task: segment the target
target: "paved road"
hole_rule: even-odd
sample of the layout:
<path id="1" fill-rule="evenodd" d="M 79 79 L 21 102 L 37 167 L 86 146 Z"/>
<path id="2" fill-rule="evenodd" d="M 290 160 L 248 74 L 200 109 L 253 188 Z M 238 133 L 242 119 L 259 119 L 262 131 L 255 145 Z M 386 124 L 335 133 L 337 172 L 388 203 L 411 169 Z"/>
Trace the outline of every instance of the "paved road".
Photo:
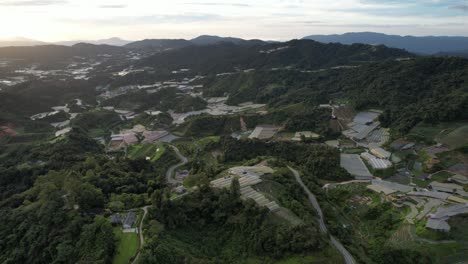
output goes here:
<path id="1" fill-rule="evenodd" d="M 309 200 L 315 209 L 319 217 L 319 223 L 320 229 L 322 233 L 328 233 L 328 231 L 324 221 L 323 213 L 314 194 L 312 194 L 312 193 L 303 182 L 301 178 L 299 173 L 297 171 L 290 167 L 288 167 L 290 171 L 294 174 L 296 180 L 306 193 L 309 199 Z M 346 250 L 342 244 L 331 235 L 330 236 L 330 240 L 331 242 L 343 256 L 346 264 L 355 264 L 356 262 L 350 253 Z"/>
<path id="2" fill-rule="evenodd" d="M 176 185 L 177 184 L 181 182 L 179 181 L 178 181 L 172 177 L 173 173 L 175 169 L 184 165 L 188 162 L 188 159 L 181 154 L 177 147 L 176 147 L 172 145 L 170 147 L 174 150 L 176 154 L 181 161 L 181 162 L 170 167 L 166 172 L 166 180 L 168 184 Z"/>
<path id="3" fill-rule="evenodd" d="M 166 172 L 166 178 L 168 183 L 171 184 L 177 184 L 180 182 L 172 178 L 172 176 L 175 169 L 186 164 L 189 160 L 181 154 L 179 150 L 175 146 L 171 145 L 170 147 L 173 148 L 174 151 L 181 161 L 181 162 L 170 167 Z M 138 228 L 139 238 L 140 243 L 138 252 L 133 261 L 132 264 L 134 264 L 138 263 L 138 259 L 140 255 L 142 249 L 144 245 L 143 224 L 148 212 L 148 208 L 151 206 L 145 206 L 141 208 L 144 212 Z"/>
<path id="4" fill-rule="evenodd" d="M 140 241 L 139 248 L 138 252 L 133 261 L 132 264 L 134 264 L 138 263 L 138 259 L 143 248 L 144 244 L 143 227 L 144 220 L 146 217 L 148 212 L 148 208 L 151 206 L 145 206 L 141 208 L 144 212 L 144 213 L 140 222 L 140 224 L 138 228 L 139 239 Z"/>

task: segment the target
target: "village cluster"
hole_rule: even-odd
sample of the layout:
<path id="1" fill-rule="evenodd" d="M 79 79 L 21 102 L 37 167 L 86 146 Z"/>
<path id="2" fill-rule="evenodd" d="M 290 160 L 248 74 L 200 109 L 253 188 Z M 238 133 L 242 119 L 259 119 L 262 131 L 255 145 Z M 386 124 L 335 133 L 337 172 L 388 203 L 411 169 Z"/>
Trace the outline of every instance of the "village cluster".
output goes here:
<path id="1" fill-rule="evenodd" d="M 355 177 L 355 181 L 351 181 L 346 184 L 367 182 L 368 189 L 380 194 L 387 200 L 392 202 L 395 206 L 400 207 L 405 204 L 411 208 L 411 212 L 406 218 L 409 224 L 414 224 L 415 220 L 420 221 L 426 217 L 426 228 L 447 232 L 451 230 L 447 221 L 450 217 L 468 213 L 468 192 L 464 191 L 464 186 L 468 185 L 468 180 L 466 168 L 454 168 L 450 172 L 452 176 L 448 178 L 443 182 L 432 180 L 432 176 L 440 172 L 425 174 L 416 177 L 406 165 L 400 166 L 401 158 L 390 151 L 381 147 L 386 144 L 394 151 L 407 150 L 418 154 L 417 149 L 422 149 L 431 156 L 427 166 L 431 166 L 438 161 L 435 154 L 449 150 L 441 144 L 431 146 L 425 146 L 401 139 L 388 144 L 389 134 L 387 130 L 380 127 L 380 122 L 376 121 L 379 115 L 378 111 L 359 112 L 351 122 L 343 124 L 346 128 L 342 133 L 349 141 L 342 145 L 338 142 L 329 142 L 330 145 L 340 148 L 342 152 L 340 165 Z M 371 171 L 375 172 L 385 169 L 395 168 L 395 175 L 385 180 L 374 176 Z M 416 180 L 427 181 L 427 186 L 422 187 L 415 183 Z M 392 179 L 406 179 L 408 183 L 404 185 Z M 355 148 L 357 153 L 353 154 L 344 153 L 351 148 Z M 350 121 L 344 116 L 340 116 L 341 121 Z M 416 169 L 421 169 L 422 165 L 417 162 Z"/>

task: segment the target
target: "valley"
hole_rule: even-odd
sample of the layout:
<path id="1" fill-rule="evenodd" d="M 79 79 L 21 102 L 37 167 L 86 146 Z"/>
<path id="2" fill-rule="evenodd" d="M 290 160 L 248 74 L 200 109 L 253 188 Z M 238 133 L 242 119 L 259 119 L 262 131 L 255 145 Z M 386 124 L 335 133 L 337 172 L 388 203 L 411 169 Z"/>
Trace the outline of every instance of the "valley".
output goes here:
<path id="1" fill-rule="evenodd" d="M 85 44 L 0 48 L 0 220 L 0 263 L 351 263 L 461 263 L 468 258 L 468 110 L 468 60 L 463 58 L 423 56 L 380 45 L 321 43 L 310 40 L 275 42 L 204 36 L 190 40 L 144 40 L 120 46 Z"/>

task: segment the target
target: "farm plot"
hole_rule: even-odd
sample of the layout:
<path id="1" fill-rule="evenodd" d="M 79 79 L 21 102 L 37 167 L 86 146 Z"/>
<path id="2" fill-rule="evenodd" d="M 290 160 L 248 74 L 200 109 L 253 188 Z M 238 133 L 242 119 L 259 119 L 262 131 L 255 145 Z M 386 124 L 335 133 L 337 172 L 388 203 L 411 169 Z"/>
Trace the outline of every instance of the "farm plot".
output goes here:
<path id="1" fill-rule="evenodd" d="M 395 231 L 389 239 L 388 244 L 394 247 L 401 248 L 406 248 L 409 246 L 411 246 L 414 241 L 413 237 L 412 237 L 410 229 L 412 227 L 408 224 L 403 224 L 399 229 Z"/>
<path id="2" fill-rule="evenodd" d="M 118 240 L 118 244 L 116 250 L 117 251 L 112 262 L 114 264 L 125 264 L 129 263 L 132 258 L 136 255 L 138 248 L 139 244 L 138 237 L 137 233 L 132 232 L 128 233 L 124 233 L 120 227 L 114 227 L 114 233 Z"/>

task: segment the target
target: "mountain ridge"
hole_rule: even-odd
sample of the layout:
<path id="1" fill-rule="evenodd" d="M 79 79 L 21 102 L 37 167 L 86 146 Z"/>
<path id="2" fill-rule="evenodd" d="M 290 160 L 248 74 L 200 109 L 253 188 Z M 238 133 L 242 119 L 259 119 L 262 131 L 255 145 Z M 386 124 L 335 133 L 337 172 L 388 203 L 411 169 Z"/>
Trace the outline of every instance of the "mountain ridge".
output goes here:
<path id="1" fill-rule="evenodd" d="M 327 35 L 310 35 L 303 38 L 304 39 L 309 39 L 325 43 L 333 43 L 335 42 L 348 45 L 356 43 L 369 44 L 381 44 L 390 47 L 404 49 L 410 52 L 421 54 L 436 54 L 442 52 L 457 52 L 468 49 L 468 37 L 446 36 L 425 36 L 421 37 L 415 36 L 411 36 L 389 35 L 381 33 L 369 32 L 348 32 L 350 33 Z"/>

